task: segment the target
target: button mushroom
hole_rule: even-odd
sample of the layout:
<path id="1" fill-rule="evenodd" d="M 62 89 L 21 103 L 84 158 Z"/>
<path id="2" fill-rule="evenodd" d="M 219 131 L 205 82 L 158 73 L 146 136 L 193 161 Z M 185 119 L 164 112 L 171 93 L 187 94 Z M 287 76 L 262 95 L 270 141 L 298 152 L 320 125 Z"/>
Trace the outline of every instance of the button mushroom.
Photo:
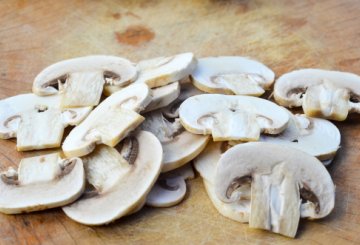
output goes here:
<path id="1" fill-rule="evenodd" d="M 137 69 L 131 62 L 123 58 L 113 56 L 97 55 L 93 55 L 61 61 L 46 68 L 37 75 L 33 84 L 33 92 L 38 95 L 44 96 L 54 94 L 61 93 L 61 106 L 64 108 L 71 107 L 90 106 L 94 106 L 99 103 L 104 84 L 110 84 L 116 86 L 124 86 L 129 84 L 137 78 Z"/>
<path id="2" fill-rule="evenodd" d="M 354 74 L 345 72 L 333 71 L 317 69 L 301 69 L 283 75 L 277 79 L 274 88 L 274 95 L 276 102 L 283 106 L 292 107 L 302 106 L 305 114 L 311 117 L 321 117 L 334 120 L 341 121 L 346 119 L 349 112 L 360 112 L 359 102 L 360 94 L 360 77 Z"/>
<path id="3" fill-rule="evenodd" d="M 277 135 L 261 135 L 259 141 L 272 143 L 291 146 L 291 147 L 296 148 L 316 157 L 326 165 L 330 164 L 338 149 L 340 144 L 341 135 L 337 127 L 332 122 L 323 119 L 307 117 L 306 115 L 293 115 L 289 110 L 288 112 L 290 119 L 287 128 L 281 133 Z M 228 142 L 233 145 L 240 142 Z"/>
<path id="4" fill-rule="evenodd" d="M 45 155 L 22 159 L 19 166 L 18 172 L 12 168 L 5 172 L 1 173 L 0 184 L 0 212 L 8 214 L 14 214 L 37 211 L 66 205 L 74 201 L 81 195 L 84 190 L 85 184 L 85 175 L 82 161 L 78 158 L 66 159 L 61 159 L 58 153 Z"/>
<path id="5" fill-rule="evenodd" d="M 187 132 L 182 126 L 178 118 L 171 122 L 164 117 L 161 111 L 157 110 L 146 114 L 145 116 L 146 118 L 144 122 L 141 126 L 142 129 L 148 131 L 152 132 L 160 141 L 162 145 L 164 154 L 162 172 L 166 172 L 172 170 L 181 166 L 192 160 L 194 158 L 204 149 L 206 145 L 209 140 L 209 136 L 197 135 Z"/>
<path id="6" fill-rule="evenodd" d="M 194 167 L 199 173 L 203 179 L 204 186 L 209 198 L 213 204 L 220 214 L 226 217 L 239 222 L 244 223 L 249 222 L 250 204 L 250 182 L 245 178 L 243 182 L 240 190 L 236 190 L 239 192 L 241 191 L 241 200 L 234 202 L 230 203 L 226 203 L 220 200 L 215 193 L 215 187 L 214 187 L 216 172 L 217 165 L 222 153 L 226 151 L 230 146 L 225 142 L 209 142 L 205 150 L 194 159 Z"/>
<path id="7" fill-rule="evenodd" d="M 214 141 L 241 140 L 242 141 L 254 141 L 258 140 L 261 132 L 271 134 L 277 134 L 281 132 L 286 128 L 289 118 L 288 114 L 282 108 L 271 102 L 263 99 L 247 96 L 238 96 L 214 94 L 204 94 L 191 97 L 186 100 L 181 104 L 179 112 L 181 123 L 188 131 L 195 134 L 212 135 Z"/>
<path id="8" fill-rule="evenodd" d="M 62 148 L 66 156 L 83 156 L 93 151 L 97 144 L 104 144 L 113 147 L 124 138 L 128 135 L 127 134 L 138 126 L 143 122 L 144 118 L 137 113 L 145 108 L 151 101 L 150 89 L 144 84 L 133 84 L 107 98 L 91 112 L 89 116 L 78 126 L 73 129 L 64 141 Z"/>
<path id="9" fill-rule="evenodd" d="M 100 225 L 109 223 L 136 210 L 150 191 L 160 173 L 162 162 L 162 151 L 161 144 L 155 136 L 148 132 L 141 131 L 127 139 L 133 143 L 120 144 L 118 148 L 122 153 L 131 152 L 126 156 L 133 156 L 126 159 L 115 149 L 104 145 L 98 146 L 96 150 L 91 154 L 83 158 L 88 184 L 93 188 L 85 192 L 82 197 L 74 203 L 62 209 L 68 217 L 80 223 L 90 225 Z"/>
<path id="10" fill-rule="evenodd" d="M 59 147 L 62 139 L 64 128 L 70 125 L 77 125 L 89 114 L 92 108 L 88 107 L 65 109 L 60 110 L 60 97 L 57 95 L 42 97 L 32 94 L 23 94 L 5 99 L 0 101 L 0 138 L 4 139 L 8 139 L 17 137 L 17 150 L 21 151 Z"/>
<path id="11" fill-rule="evenodd" d="M 236 191 L 242 186 L 242 180 L 245 178 L 251 180 L 251 200 L 249 225 L 253 228 L 258 228 L 272 231 L 293 238 L 296 234 L 298 223 L 300 217 L 306 218 L 317 219 L 325 217 L 331 212 L 334 207 L 335 195 L 335 187 L 329 174 L 321 162 L 316 158 L 296 149 L 286 146 L 260 142 L 254 142 L 234 146 L 221 156 L 217 168 L 215 180 L 215 191 L 219 199 L 227 203 L 237 202 L 241 197 L 241 192 Z"/>
<path id="12" fill-rule="evenodd" d="M 194 178 L 194 173 L 190 164 L 187 164 L 179 168 L 161 175 L 155 184 L 147 197 L 146 204 L 153 207 L 170 207 L 176 205 L 181 202 L 184 198 L 187 190 L 185 180 L 188 179 Z"/>
<path id="13" fill-rule="evenodd" d="M 139 71 L 139 75 L 135 83 L 145 83 L 151 88 L 163 86 L 170 83 L 178 81 L 187 76 L 190 75 L 195 68 L 197 61 L 193 54 L 194 53 L 183 53 L 172 56 L 166 57 L 160 57 L 147 60 L 140 61 L 137 65 Z"/>
<path id="14" fill-rule="evenodd" d="M 259 96 L 263 94 L 265 90 L 270 88 L 274 80 L 275 76 L 274 72 L 260 62 L 243 57 L 231 56 L 222 56 L 218 57 L 208 57 L 199 59 L 197 66 L 193 73 L 190 75 L 195 86 L 201 90 L 210 93 L 220 93 L 225 94 L 248 95 Z"/>

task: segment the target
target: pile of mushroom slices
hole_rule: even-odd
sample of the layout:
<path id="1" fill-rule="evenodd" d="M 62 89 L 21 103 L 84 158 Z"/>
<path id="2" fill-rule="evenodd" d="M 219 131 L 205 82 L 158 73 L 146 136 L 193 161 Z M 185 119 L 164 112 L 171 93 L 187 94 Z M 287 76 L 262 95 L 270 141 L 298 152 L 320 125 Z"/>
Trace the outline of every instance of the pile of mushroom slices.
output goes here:
<path id="1" fill-rule="evenodd" d="M 310 69 L 299 70 L 283 75 L 275 82 L 274 91 L 275 101 L 284 107 L 303 106 L 305 114 L 295 115 L 283 107 L 259 97 L 272 87 L 275 79 L 275 73 L 262 63 L 248 58 L 232 56 L 202 58 L 197 60 L 191 52 L 141 61 L 135 64 L 123 58 L 112 56 L 89 56 L 62 61 L 46 68 L 34 79 L 33 94 L 23 94 L 0 101 L 0 138 L 7 139 L 17 137 L 17 151 L 23 151 L 62 147 L 54 153 L 23 159 L 17 170 L 11 168 L 1 174 L 0 212 L 11 214 L 42 210 L 61 206 L 67 216 L 80 223 L 91 225 L 102 225 L 138 211 L 145 205 L 156 207 L 170 207 L 182 201 L 187 191 L 186 180 L 195 177 L 191 162 L 202 177 L 206 190 L 215 207 L 223 215 L 238 222 L 249 223 L 250 227 L 263 229 L 291 237 L 295 237 L 300 218 L 318 219 L 327 216 L 334 207 L 335 189 L 331 178 L 324 165 L 330 164 L 340 144 L 340 131 L 329 120 L 311 117 L 316 116 L 337 120 L 344 120 L 349 112 L 358 112 L 358 99 L 360 95 L 360 77 L 348 73 Z M 64 127 L 75 126 L 63 141 Z M 101 100 L 102 94 L 108 97 Z"/>

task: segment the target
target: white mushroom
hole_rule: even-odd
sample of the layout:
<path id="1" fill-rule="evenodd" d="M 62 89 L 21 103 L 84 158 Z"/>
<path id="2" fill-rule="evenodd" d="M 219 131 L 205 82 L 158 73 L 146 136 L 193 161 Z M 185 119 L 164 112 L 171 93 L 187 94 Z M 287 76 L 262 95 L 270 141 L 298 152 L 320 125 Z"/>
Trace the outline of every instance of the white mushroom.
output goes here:
<path id="1" fill-rule="evenodd" d="M 98 106 L 97 106 L 83 122 L 72 130 L 65 140 L 62 147 L 66 156 L 83 156 L 93 151 L 97 144 L 104 144 L 113 147 L 124 138 L 128 135 L 127 134 L 141 124 L 144 119 L 142 116 L 137 113 L 145 108 L 151 101 L 150 89 L 144 84 L 133 84 L 107 98 Z"/>
<path id="2" fill-rule="evenodd" d="M 234 202 L 230 203 L 226 203 L 220 200 L 215 193 L 215 187 L 214 187 L 216 172 L 217 165 L 222 153 L 226 151 L 230 146 L 225 142 L 209 142 L 205 150 L 194 159 L 194 167 L 199 173 L 203 179 L 203 181 L 207 194 L 214 206 L 218 211 L 222 215 L 233 220 L 243 223 L 249 222 L 250 204 L 250 182 L 244 183 L 241 187 L 241 200 Z"/>
<path id="3" fill-rule="evenodd" d="M 203 94 L 203 92 L 199 90 L 190 83 L 188 82 L 186 83 L 181 84 L 181 92 L 177 99 L 166 107 L 162 108 L 163 115 L 167 117 L 168 118 L 178 118 L 179 116 L 179 108 L 182 103 L 188 98 L 196 95 Z"/>
<path id="4" fill-rule="evenodd" d="M 334 207 L 335 195 L 335 188 L 331 178 L 326 169 L 320 161 L 314 157 L 291 147 L 269 143 L 257 142 L 236 145 L 221 156 L 217 169 L 215 180 L 215 191 L 219 199 L 226 203 L 237 202 L 242 198 L 241 192 L 236 191 L 241 187 L 245 180 L 251 180 L 251 203 L 249 225 L 253 228 L 257 228 L 269 230 L 293 238 L 296 234 L 298 223 L 300 217 L 306 218 L 317 219 L 325 217 L 331 212 Z"/>
<path id="5" fill-rule="evenodd" d="M 263 99 L 247 96 L 239 96 L 212 94 L 204 94 L 191 97 L 186 100 L 181 104 L 179 112 L 181 123 L 188 131 L 195 134 L 212 135 L 215 142 L 216 141 L 238 140 L 245 141 L 251 141 L 258 140 L 261 132 L 271 134 L 277 134 L 281 132 L 286 128 L 289 118 L 288 114 L 282 108 L 271 102 Z"/>
<path id="6" fill-rule="evenodd" d="M 113 56 L 97 55 L 93 55 L 61 61 L 46 68 L 38 74 L 34 81 L 33 88 L 34 93 L 41 96 L 61 93 L 61 104 L 63 108 L 85 106 L 94 106 L 99 103 L 103 88 L 105 83 L 117 86 L 124 86 L 135 80 L 137 76 L 137 69 L 131 62 L 123 58 Z"/>
<path id="7" fill-rule="evenodd" d="M 205 147 L 209 140 L 209 136 L 196 135 L 188 132 L 184 129 L 180 123 L 179 119 L 175 119 L 172 123 L 164 117 L 161 111 L 157 110 L 146 114 L 144 123 L 141 125 L 141 129 L 152 132 L 160 141 L 162 145 L 164 154 L 162 172 L 166 172 L 172 170 L 181 166 L 187 163 L 197 156 Z"/>
<path id="8" fill-rule="evenodd" d="M 184 198 L 187 190 L 185 180 L 190 178 L 194 178 L 194 173 L 190 164 L 187 164 L 179 168 L 163 174 L 161 175 L 155 184 L 147 197 L 146 204 L 153 207 L 169 207 L 174 206 L 181 202 Z"/>
<path id="9" fill-rule="evenodd" d="M 166 57 L 160 57 L 147 60 L 140 61 L 137 65 L 138 70 L 140 71 L 136 83 L 145 83 L 151 88 L 163 86 L 170 83 L 178 81 L 187 76 L 190 75 L 195 68 L 197 61 L 193 54 L 194 53 L 183 53 L 172 56 Z"/>
<path id="10" fill-rule="evenodd" d="M 85 175 L 82 161 L 78 158 L 66 159 L 61 159 L 58 153 L 45 155 L 22 159 L 20 163 L 18 172 L 12 168 L 5 172 L 1 173 L 0 184 L 0 212 L 8 214 L 14 214 L 37 211 L 66 205 L 74 201 L 81 195 L 84 190 L 85 184 Z"/>
<path id="11" fill-rule="evenodd" d="M 23 94 L 5 99 L 0 101 L 0 138 L 5 139 L 13 138 L 17 137 L 17 149 L 20 151 L 58 147 L 60 146 L 64 128 L 70 125 L 78 125 L 90 112 L 92 108 L 88 107 L 65 109 L 60 110 L 60 97 L 57 95 L 42 97 L 32 94 Z"/>
<path id="12" fill-rule="evenodd" d="M 80 223 L 90 225 L 100 225 L 109 223 L 115 220 L 135 211 L 139 208 L 154 184 L 160 173 L 162 162 L 162 150 L 161 145 L 155 136 L 148 132 L 140 131 L 136 135 L 126 138 L 125 141 L 129 141 L 133 143 L 120 144 L 119 148 L 121 152 L 129 152 L 127 160 L 116 149 L 102 145 L 100 146 L 90 155 L 83 158 L 88 183 L 93 188 L 87 191 L 82 197 L 74 203 L 62 209 L 68 217 Z"/>
<path id="13" fill-rule="evenodd" d="M 269 135 L 261 135 L 259 141 L 291 146 L 291 147 L 296 148 L 316 157 L 326 165 L 330 164 L 340 145 L 341 136 L 337 127 L 332 122 L 323 119 L 307 117 L 306 115 L 293 115 L 289 110 L 288 112 L 290 119 L 287 128 L 282 133 L 273 136 Z M 229 142 L 229 144 L 233 145 L 239 142 Z"/>
<path id="14" fill-rule="evenodd" d="M 265 90 L 270 88 L 274 80 L 275 76 L 274 72 L 266 66 L 259 62 L 248 58 L 235 56 L 221 56 L 219 57 L 208 57 L 199 59 L 196 69 L 191 75 L 192 80 L 195 86 L 201 90 L 210 93 L 234 94 L 239 95 L 248 95 L 259 96 L 263 94 Z"/>
<path id="15" fill-rule="evenodd" d="M 180 86 L 179 82 L 175 82 L 164 86 L 151 89 L 152 95 L 152 99 L 151 103 L 147 106 L 144 112 L 147 112 L 162 108 L 167 106 L 178 98 L 180 94 Z"/>
<path id="16" fill-rule="evenodd" d="M 283 106 L 292 107 L 302 106 L 306 115 L 313 117 L 321 117 L 334 120 L 341 121 L 346 119 L 349 112 L 360 112 L 360 77 L 354 74 L 345 72 L 333 71 L 317 69 L 302 69 L 287 73 L 278 78 L 274 87 L 274 95 L 276 102 Z"/>

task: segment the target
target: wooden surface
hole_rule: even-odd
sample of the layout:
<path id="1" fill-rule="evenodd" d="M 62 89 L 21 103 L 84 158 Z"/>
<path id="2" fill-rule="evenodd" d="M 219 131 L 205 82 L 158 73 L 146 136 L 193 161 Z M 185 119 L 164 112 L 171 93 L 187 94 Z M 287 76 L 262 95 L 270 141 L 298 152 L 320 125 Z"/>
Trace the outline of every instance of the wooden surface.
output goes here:
<path id="1" fill-rule="evenodd" d="M 203 0 L 167 1 L 153 0 L 131 1 L 52 1 L 0 0 L 0 99 L 20 93 L 30 92 L 33 79 L 38 72 L 51 63 L 71 57 L 93 54 L 110 54 L 123 56 L 135 61 L 145 58 L 191 51 L 199 57 L 214 55 L 238 55 L 254 57 L 271 67 L 278 75 L 296 68 L 317 67 L 360 73 L 360 2 L 356 0 L 338 1 L 305 0 L 247 1 Z M 58 209 L 31 214 L 14 216 L 0 215 L 0 244 L 255 244 L 343 244 L 360 243 L 360 139 L 360 117 L 353 117 L 346 122 L 337 124 L 342 133 L 342 147 L 329 170 L 337 187 L 335 211 L 325 219 L 314 221 L 301 221 L 297 239 L 293 240 L 265 232 L 249 229 L 247 225 L 234 222 L 219 215 L 208 199 L 199 177 L 188 184 L 190 190 L 184 202 L 175 207 L 165 209 L 145 208 L 138 213 L 107 226 L 99 227 L 87 227 L 71 221 Z M 35 153 L 21 154 L 16 152 L 14 141 L 1 140 L 0 145 L 0 161 L 2 170 L 11 165 L 16 166 L 21 157 Z"/>

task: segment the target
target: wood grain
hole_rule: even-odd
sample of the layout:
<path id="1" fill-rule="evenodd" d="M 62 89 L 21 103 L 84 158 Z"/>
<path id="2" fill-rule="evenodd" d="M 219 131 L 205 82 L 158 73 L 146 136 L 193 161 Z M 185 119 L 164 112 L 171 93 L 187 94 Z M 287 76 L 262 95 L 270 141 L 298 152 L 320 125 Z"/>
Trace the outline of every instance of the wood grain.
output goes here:
<path id="1" fill-rule="evenodd" d="M 158 0 L 122 1 L 109 0 L 99 1 L 1 0 L 0 8 L 0 99 L 21 93 L 30 92 L 33 79 L 39 71 L 51 63 L 71 57 L 93 54 L 110 54 L 124 56 L 136 62 L 141 59 L 190 51 L 194 52 L 198 57 L 214 55 L 238 55 L 254 57 L 268 65 L 279 75 L 296 68 L 316 67 L 360 73 L 360 2 L 356 0 L 339 1 L 335 0 L 276 0 L 272 1 L 260 0 L 249 1 L 233 0 L 206 0 L 162 1 Z M 360 166 L 358 162 L 360 155 L 360 130 L 359 117 L 353 116 L 348 121 L 337 124 L 342 133 L 342 146 L 329 170 L 336 184 L 336 206 L 334 212 L 326 218 L 318 221 L 302 221 L 296 240 L 292 240 L 262 231 L 252 230 L 247 226 L 222 217 L 213 207 L 206 195 L 200 177 L 189 182 L 190 191 L 185 201 L 176 207 L 163 209 L 145 208 L 137 214 L 122 219 L 108 226 L 98 227 L 87 227 L 71 221 L 58 209 L 36 213 L 16 216 L 0 215 L 0 244 L 235 244 L 289 244 L 360 244 Z M 0 145 L 0 157 L 1 169 L 16 165 L 22 157 L 37 153 L 22 154 L 15 151 L 15 142 L 1 140 Z"/>

